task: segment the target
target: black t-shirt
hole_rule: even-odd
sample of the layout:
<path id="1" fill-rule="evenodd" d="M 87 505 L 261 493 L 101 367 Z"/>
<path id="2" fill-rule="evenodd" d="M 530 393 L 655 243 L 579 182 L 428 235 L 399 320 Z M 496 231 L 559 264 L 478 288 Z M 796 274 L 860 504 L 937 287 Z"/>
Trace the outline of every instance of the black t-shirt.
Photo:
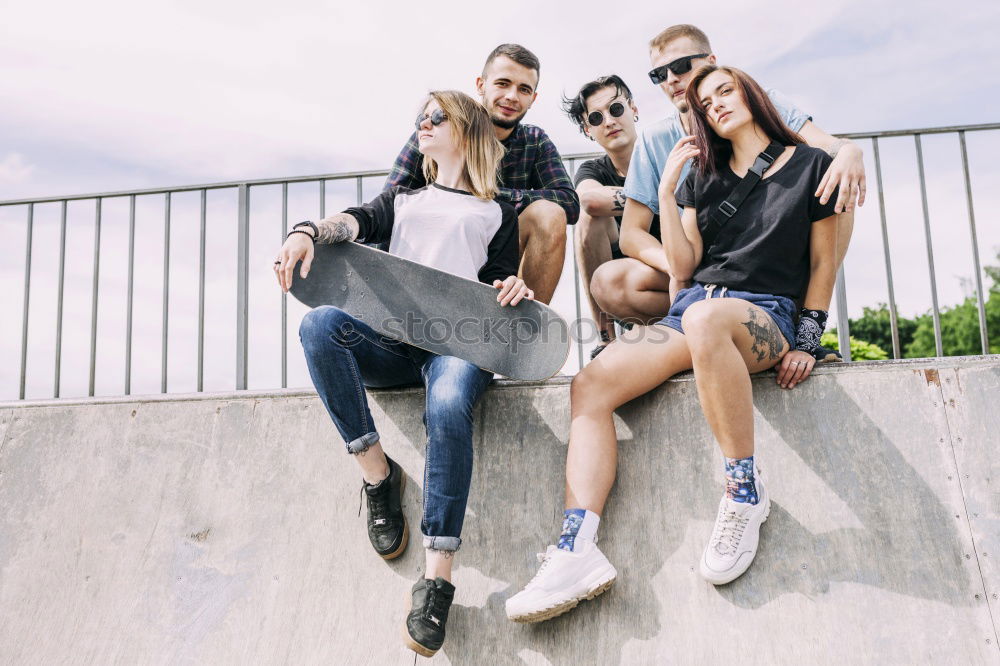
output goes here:
<path id="1" fill-rule="evenodd" d="M 737 290 L 785 296 L 794 300 L 802 296 L 808 284 L 810 269 L 810 245 L 811 223 L 833 216 L 837 193 L 833 194 L 825 206 L 813 194 L 832 159 L 821 150 L 799 143 L 789 159 L 778 171 L 759 182 L 732 217 L 724 224 L 711 246 L 704 248 L 701 262 L 693 276 L 697 282 L 716 284 Z M 705 230 L 711 212 L 725 200 L 741 179 L 725 164 L 713 175 L 702 176 L 693 168 L 675 195 L 679 205 L 696 208 L 699 231 Z"/>
<path id="2" fill-rule="evenodd" d="M 623 187 L 626 179 L 618 174 L 609 156 L 605 154 L 598 158 L 585 161 L 578 168 L 574 178 L 574 186 L 578 186 L 584 179 L 592 179 L 605 186 Z M 658 215 L 653 215 L 649 231 L 658 241 L 661 237 Z M 621 216 L 615 216 L 615 221 L 620 229 L 622 219 Z"/>

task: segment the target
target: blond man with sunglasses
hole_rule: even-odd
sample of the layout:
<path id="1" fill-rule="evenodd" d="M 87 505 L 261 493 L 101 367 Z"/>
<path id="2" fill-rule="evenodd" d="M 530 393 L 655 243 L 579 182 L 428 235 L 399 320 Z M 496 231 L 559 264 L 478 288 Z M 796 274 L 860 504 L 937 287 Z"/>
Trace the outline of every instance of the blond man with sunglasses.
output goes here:
<path id="1" fill-rule="evenodd" d="M 669 303 L 681 285 L 672 284 L 661 242 L 649 232 L 654 216 L 659 214 L 658 188 L 669 154 L 680 138 L 690 133 L 690 110 L 685 94 L 693 72 L 703 65 L 716 63 L 716 57 L 705 33 L 693 25 L 682 24 L 669 27 L 652 39 L 649 45 L 651 65 L 650 80 L 662 89 L 677 110 L 670 116 L 645 128 L 636 143 L 623 192 L 625 199 L 619 243 L 621 251 L 632 260 L 607 263 L 595 272 L 591 289 L 601 294 L 600 302 L 603 309 L 618 319 L 650 321 L 667 313 L 650 307 L 651 303 Z M 865 194 L 865 176 L 862 151 L 852 142 L 829 135 L 814 124 L 810 116 L 797 108 L 783 95 L 770 88 L 767 93 L 788 128 L 800 134 L 807 144 L 827 152 L 834 159 L 815 193 L 820 203 L 825 204 L 839 185 L 836 212 L 849 214 L 839 216 L 837 258 L 838 267 L 846 253 L 852 230 L 854 205 L 863 205 Z M 821 347 L 820 360 L 835 360 L 836 356 Z M 643 289 L 638 291 L 632 283 L 642 280 Z M 649 297 L 657 292 L 665 295 L 658 300 Z M 682 183 L 689 167 L 685 167 L 679 179 Z"/>

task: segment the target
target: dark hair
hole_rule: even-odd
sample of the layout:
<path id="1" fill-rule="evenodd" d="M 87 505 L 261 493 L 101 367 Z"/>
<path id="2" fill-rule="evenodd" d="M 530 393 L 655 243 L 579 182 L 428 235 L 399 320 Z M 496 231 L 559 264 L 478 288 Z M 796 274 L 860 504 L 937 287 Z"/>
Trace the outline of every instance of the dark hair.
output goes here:
<path id="1" fill-rule="evenodd" d="M 562 109 L 578 127 L 582 133 L 585 133 L 585 118 L 587 114 L 586 100 L 600 90 L 609 87 L 614 87 L 616 91 L 616 96 L 623 96 L 631 103 L 633 99 L 632 93 L 621 77 L 615 74 L 602 76 L 583 85 L 578 94 L 573 98 L 562 97 Z"/>
<path id="2" fill-rule="evenodd" d="M 660 51 L 670 43 L 680 38 L 686 37 L 692 40 L 698 49 L 706 53 L 712 54 L 712 50 L 707 35 L 701 30 L 695 26 L 690 24 L 680 24 L 666 28 L 658 34 L 650 41 L 649 46 L 651 51 Z"/>
<path id="3" fill-rule="evenodd" d="M 692 113 L 690 117 L 692 133 L 695 137 L 695 144 L 700 152 L 696 164 L 701 174 L 714 174 L 723 163 L 730 158 L 732 148 L 730 142 L 718 136 L 709 123 L 706 111 L 699 98 L 698 88 L 707 76 L 716 71 L 724 72 L 733 77 L 736 86 L 740 91 L 754 121 L 769 139 L 787 146 L 806 143 L 801 136 L 787 127 L 767 94 L 757 82 L 744 72 L 736 68 L 724 66 L 706 65 L 698 69 L 691 79 L 686 90 L 687 101 Z"/>
<path id="4" fill-rule="evenodd" d="M 498 46 L 489 54 L 483 68 L 482 77 L 486 79 L 486 72 L 489 66 L 497 57 L 504 56 L 524 67 L 535 70 L 536 74 L 540 75 L 540 63 L 537 56 L 523 46 L 517 44 L 507 43 Z"/>

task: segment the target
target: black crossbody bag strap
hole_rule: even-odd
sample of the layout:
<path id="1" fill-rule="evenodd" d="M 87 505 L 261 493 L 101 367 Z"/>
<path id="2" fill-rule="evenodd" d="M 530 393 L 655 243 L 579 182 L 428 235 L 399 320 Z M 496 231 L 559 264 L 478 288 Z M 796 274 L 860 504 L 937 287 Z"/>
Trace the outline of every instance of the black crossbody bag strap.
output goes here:
<path id="1" fill-rule="evenodd" d="M 733 216 L 749 194 L 762 178 L 764 173 L 784 150 L 785 146 L 777 142 L 772 142 L 757 158 L 746 174 L 729 195 L 717 208 L 711 211 L 708 225 L 702 232 L 703 247 L 708 247 L 714 240 L 725 224 Z"/>

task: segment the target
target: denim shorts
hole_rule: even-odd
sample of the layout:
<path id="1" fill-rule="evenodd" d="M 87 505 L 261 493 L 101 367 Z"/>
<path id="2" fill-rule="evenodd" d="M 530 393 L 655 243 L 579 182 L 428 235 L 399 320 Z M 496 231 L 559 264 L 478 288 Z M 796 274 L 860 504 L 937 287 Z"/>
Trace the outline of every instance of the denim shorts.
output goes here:
<path id="1" fill-rule="evenodd" d="M 695 283 L 694 285 L 679 292 L 667 315 L 655 324 L 664 325 L 683 333 L 681 322 L 682 316 L 688 307 L 699 301 L 711 298 L 735 298 L 747 301 L 763 310 L 770 316 L 791 347 L 794 347 L 795 333 L 794 317 L 796 310 L 795 302 L 783 296 L 736 291 L 718 285 Z"/>

